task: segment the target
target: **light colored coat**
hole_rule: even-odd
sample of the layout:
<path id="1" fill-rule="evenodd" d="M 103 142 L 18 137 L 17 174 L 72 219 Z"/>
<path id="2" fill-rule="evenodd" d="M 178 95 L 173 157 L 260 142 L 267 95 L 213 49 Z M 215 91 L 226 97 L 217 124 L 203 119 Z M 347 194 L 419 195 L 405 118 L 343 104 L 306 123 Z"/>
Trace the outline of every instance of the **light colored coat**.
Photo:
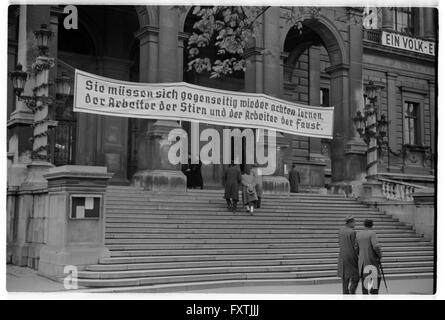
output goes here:
<path id="1" fill-rule="evenodd" d="M 376 267 L 380 276 L 379 260 L 380 260 L 382 256 L 381 247 L 378 241 L 376 234 L 372 229 L 366 229 L 357 233 L 357 241 L 359 249 L 359 264 L 358 262 L 360 276 L 362 276 L 364 267 L 368 265 L 372 265 Z"/>
<path id="2" fill-rule="evenodd" d="M 255 178 L 253 175 L 243 174 L 241 177 L 242 191 L 243 199 L 243 203 L 246 204 L 250 202 L 258 200 L 258 199 L 255 186 Z M 253 191 L 251 192 L 247 191 L 249 190 Z"/>
<path id="3" fill-rule="evenodd" d="M 252 172 L 255 178 L 255 186 L 257 194 L 258 197 L 262 197 L 263 193 L 263 185 L 262 183 L 263 181 L 261 168 L 256 167 L 252 169 Z"/>

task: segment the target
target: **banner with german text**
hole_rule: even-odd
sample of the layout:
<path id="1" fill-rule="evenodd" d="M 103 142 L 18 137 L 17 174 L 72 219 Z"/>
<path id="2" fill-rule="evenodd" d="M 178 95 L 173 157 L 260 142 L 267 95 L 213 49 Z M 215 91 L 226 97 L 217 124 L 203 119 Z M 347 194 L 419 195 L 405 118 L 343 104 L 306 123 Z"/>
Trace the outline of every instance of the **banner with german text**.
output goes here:
<path id="1" fill-rule="evenodd" d="M 85 72 L 80 70 L 76 70 L 74 88 L 74 111 L 112 116 L 200 122 L 225 126 L 269 129 L 291 134 L 297 135 L 332 139 L 333 129 L 333 107 L 315 107 L 290 102 L 262 94 L 220 90 L 181 82 L 177 83 L 139 83 L 127 82 L 108 78 Z"/>

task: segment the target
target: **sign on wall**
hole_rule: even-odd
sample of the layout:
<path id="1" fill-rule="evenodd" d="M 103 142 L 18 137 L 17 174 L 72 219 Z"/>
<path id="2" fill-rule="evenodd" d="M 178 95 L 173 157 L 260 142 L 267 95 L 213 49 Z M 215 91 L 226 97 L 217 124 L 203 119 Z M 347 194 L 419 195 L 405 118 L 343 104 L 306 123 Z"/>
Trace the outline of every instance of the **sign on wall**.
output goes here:
<path id="1" fill-rule="evenodd" d="M 411 37 L 395 33 L 385 32 L 387 31 L 382 31 L 382 36 L 381 41 L 383 45 L 414 52 L 431 55 L 435 56 L 435 42 L 425 40 Z"/>
<path id="2" fill-rule="evenodd" d="M 292 134 L 324 138 L 332 138 L 333 130 L 333 107 L 317 107 L 302 105 L 271 97 L 263 94 L 227 91 L 193 85 L 184 82 L 174 83 L 133 83 L 103 77 L 76 69 L 75 74 L 74 97 L 74 111 L 112 116 L 172 120 L 194 121 L 227 126 L 270 129 Z"/>

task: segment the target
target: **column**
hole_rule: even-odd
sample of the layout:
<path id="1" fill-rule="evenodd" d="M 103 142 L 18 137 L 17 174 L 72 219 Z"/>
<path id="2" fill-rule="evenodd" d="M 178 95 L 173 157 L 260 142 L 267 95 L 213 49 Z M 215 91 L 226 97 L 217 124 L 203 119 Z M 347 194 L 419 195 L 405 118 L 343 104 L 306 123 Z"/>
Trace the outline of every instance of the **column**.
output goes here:
<path id="1" fill-rule="evenodd" d="M 180 170 L 180 165 L 172 165 L 168 159 L 168 152 L 172 143 L 168 139 L 168 135 L 171 130 L 180 127 L 177 121 L 158 120 L 149 126 L 147 131 L 148 147 L 145 151 L 145 155 L 149 160 L 146 170 L 141 170 L 136 173 L 133 178 L 133 183 L 147 190 L 156 191 L 164 191 L 185 192 L 186 188 L 186 178 Z M 159 6 L 159 28 L 157 58 L 157 68 L 148 72 L 157 72 L 157 82 L 177 82 L 179 78 L 179 73 L 183 71 L 179 69 L 178 56 L 179 52 L 178 47 L 179 19 L 177 10 L 173 10 L 168 6 Z M 150 66 L 154 65 L 152 60 Z"/>
<path id="2" fill-rule="evenodd" d="M 435 14 L 435 10 L 437 9 L 426 7 L 424 8 L 423 9 L 423 17 L 421 17 L 421 20 L 423 20 L 424 28 L 424 37 L 430 40 L 435 40 L 435 25 L 436 27 L 435 20 L 436 22 Z"/>
<path id="3" fill-rule="evenodd" d="M 386 73 L 387 85 L 387 104 L 388 112 L 387 116 L 390 123 L 388 126 L 388 144 L 391 149 L 396 152 L 400 149 L 397 141 L 398 134 L 396 129 L 402 127 L 402 122 L 398 114 L 396 106 L 397 106 L 396 98 L 397 94 L 397 86 L 396 88 L 397 74 L 395 73 L 390 72 Z M 395 167 L 401 160 L 400 158 L 395 156 L 391 153 L 389 153 L 389 168 Z"/>
<path id="4" fill-rule="evenodd" d="M 344 178 L 346 181 L 363 180 L 366 173 L 366 162 L 364 156 L 366 149 L 366 145 L 359 135 L 353 123 L 353 119 L 356 115 L 357 111 L 363 109 L 363 82 L 362 67 L 363 49 L 362 45 L 363 39 L 363 30 L 362 26 L 355 24 L 349 24 L 349 70 L 348 74 L 349 78 L 348 90 L 344 91 L 344 99 L 349 100 L 349 104 L 343 103 L 343 124 L 344 132 L 346 161 L 344 169 Z M 361 12 L 354 10 L 349 10 L 350 18 L 353 19 L 354 15 L 359 16 Z"/>
<path id="5" fill-rule="evenodd" d="M 309 171 L 310 177 L 310 187 L 321 188 L 325 188 L 325 177 L 326 157 L 321 154 L 321 138 L 311 137 L 309 139 L 309 161 L 308 165 L 310 169 Z M 318 46 L 311 46 L 309 49 L 309 105 L 314 106 L 320 106 L 320 54 L 321 48 Z"/>
<path id="6" fill-rule="evenodd" d="M 139 39 L 140 51 L 140 67 L 139 78 L 140 82 L 152 83 L 157 82 L 158 52 L 158 38 L 159 28 L 152 26 L 145 26 L 135 35 Z M 146 119 L 139 119 L 141 125 L 141 129 L 138 145 L 138 153 L 137 166 L 139 171 L 148 169 L 150 162 L 150 155 L 148 150 L 150 149 L 150 141 L 148 134 L 149 129 L 154 120 Z"/>
<path id="7" fill-rule="evenodd" d="M 320 47 L 314 46 L 309 47 L 309 105 L 314 106 L 320 106 Z M 321 154 L 321 139 L 312 137 L 309 140 L 309 149 L 310 147 L 309 155 L 310 159 L 317 161 L 323 160 L 324 156 Z"/>
<path id="8" fill-rule="evenodd" d="M 22 64 L 24 71 L 31 72 L 31 66 L 38 54 L 36 47 L 36 40 L 34 35 L 34 31 L 39 29 L 42 24 L 50 24 L 50 6 L 39 5 L 37 6 L 19 5 L 19 18 L 17 52 L 17 60 L 13 60 L 8 62 L 9 71 L 13 71 L 17 63 Z M 30 154 L 32 147 L 30 140 L 33 130 L 31 127 L 34 118 L 33 114 L 22 101 L 18 101 L 15 97 L 11 97 L 15 99 L 15 109 L 11 114 L 7 124 L 9 136 L 13 138 L 13 142 L 10 146 L 15 154 L 14 159 L 15 162 L 30 163 Z M 35 84 L 31 77 L 26 83 L 23 94 L 28 96 L 33 94 L 32 90 Z M 51 41 L 49 45 L 54 45 Z"/>
<path id="9" fill-rule="evenodd" d="M 392 30 L 393 28 L 394 13 L 390 7 L 383 7 L 382 10 L 382 29 L 385 29 Z"/>
<path id="10" fill-rule="evenodd" d="M 281 58 L 280 39 L 280 28 L 279 24 L 280 18 L 280 7 L 271 7 L 264 13 L 263 20 L 263 30 L 264 48 L 267 53 L 263 55 L 263 92 L 268 95 L 280 98 L 281 87 L 283 82 L 282 78 L 283 74 L 280 69 L 282 64 Z M 276 138 L 276 148 L 277 152 L 276 159 L 276 169 L 273 176 L 264 176 L 263 181 L 264 190 L 267 192 L 289 193 L 289 182 L 285 177 L 284 166 L 288 156 L 289 146 L 289 139 L 283 134 L 277 131 Z"/>
<path id="11" fill-rule="evenodd" d="M 431 160 L 432 168 L 430 169 L 434 170 L 434 161 L 436 153 L 436 125 L 437 121 L 436 108 L 436 88 L 435 81 L 433 80 L 428 80 L 429 92 L 429 97 L 430 119 L 430 126 L 431 130 L 430 134 L 431 138 L 430 140 L 432 156 Z"/>

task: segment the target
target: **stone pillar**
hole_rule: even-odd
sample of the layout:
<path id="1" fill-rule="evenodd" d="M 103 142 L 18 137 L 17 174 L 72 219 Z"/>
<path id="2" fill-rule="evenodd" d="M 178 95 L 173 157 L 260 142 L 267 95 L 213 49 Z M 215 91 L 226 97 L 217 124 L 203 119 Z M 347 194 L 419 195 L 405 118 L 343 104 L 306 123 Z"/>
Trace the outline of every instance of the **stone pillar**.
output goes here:
<path id="1" fill-rule="evenodd" d="M 184 175 L 180 170 L 180 166 L 171 164 L 168 159 L 168 152 L 172 142 L 168 141 L 168 134 L 172 129 L 181 128 L 177 121 L 158 120 L 148 126 L 146 141 L 148 140 L 148 146 L 145 155 L 150 161 L 146 170 L 139 170 L 133 177 L 133 183 L 147 190 L 156 191 L 167 191 L 184 192 L 186 189 L 186 179 Z M 178 81 L 178 74 L 183 72 L 178 69 L 178 35 L 179 31 L 178 20 L 178 12 L 172 9 L 168 6 L 159 6 L 159 31 L 157 51 L 157 68 L 148 72 L 155 72 L 157 69 L 157 82 L 174 82 Z M 149 49 L 155 46 L 149 45 Z M 151 62 L 150 66 L 155 66 Z"/>
<path id="2" fill-rule="evenodd" d="M 34 35 L 34 31 L 39 29 L 42 24 L 49 24 L 50 20 L 50 6 L 39 5 L 35 6 L 29 5 L 20 5 L 19 10 L 19 18 L 17 52 L 17 60 L 7 64 L 10 68 L 9 72 L 14 70 L 17 63 L 22 64 L 24 71 L 31 72 L 31 66 L 38 54 L 36 47 L 37 43 Z M 10 137 L 14 137 L 13 150 L 9 150 L 15 153 L 14 160 L 15 163 L 25 165 L 30 162 L 30 158 L 32 147 L 31 139 L 33 130 L 31 127 L 34 119 L 33 113 L 26 106 L 23 101 L 18 101 L 16 97 L 12 97 L 15 101 L 15 109 L 11 114 L 7 124 Z M 28 96 L 32 95 L 35 84 L 31 77 L 26 83 L 23 94 Z M 54 45 L 51 41 L 49 45 Z"/>
<path id="3" fill-rule="evenodd" d="M 349 106 L 349 95 L 348 66 L 344 65 L 336 65 L 325 69 L 331 76 L 331 82 L 332 100 L 331 105 L 334 106 L 334 136 L 332 142 L 332 183 L 346 183 L 348 189 L 354 180 L 363 180 L 366 173 L 366 166 L 364 156 L 366 149 L 366 144 L 360 139 L 353 140 L 351 136 L 353 124 L 352 117 Z M 353 191 L 349 188 L 346 192 L 349 193 Z"/>
<path id="4" fill-rule="evenodd" d="M 422 19 L 424 26 L 424 37 L 430 40 L 435 40 L 435 20 L 436 22 L 435 13 L 435 8 L 426 7 L 424 8 L 423 9 L 423 15 Z"/>
<path id="5" fill-rule="evenodd" d="M 152 26 L 145 26 L 135 35 L 139 39 L 140 51 L 140 67 L 139 78 L 140 82 L 152 83 L 157 82 L 158 52 L 158 38 L 159 28 Z M 149 129 L 154 120 L 146 119 L 139 119 L 142 128 L 139 139 L 137 155 L 137 167 L 139 171 L 148 169 L 151 162 L 150 159 L 150 141 L 148 134 Z"/>
<path id="6" fill-rule="evenodd" d="M 245 51 L 246 66 L 245 79 L 245 91 L 254 93 L 257 92 L 263 92 L 263 81 L 262 83 L 263 75 L 263 56 L 261 52 L 264 48 L 256 47 L 251 47 Z"/>
<path id="7" fill-rule="evenodd" d="M 386 73 L 387 85 L 387 101 L 388 111 L 387 118 L 390 123 L 388 126 L 388 142 L 389 146 L 393 151 L 397 152 L 399 149 L 397 138 L 398 137 L 397 128 L 401 128 L 403 124 L 401 119 L 399 116 L 397 108 L 396 109 L 397 103 L 396 99 L 397 97 L 397 89 L 396 85 L 397 77 L 397 73 L 388 72 Z M 399 157 L 395 156 L 391 153 L 389 153 L 389 168 L 396 167 L 401 160 Z"/>
<path id="8" fill-rule="evenodd" d="M 42 70 L 36 71 L 35 84 L 35 94 L 38 99 L 39 96 L 42 100 L 37 100 L 34 112 L 34 117 L 33 122 L 34 126 L 33 135 L 33 150 L 31 156 L 32 161 L 28 166 L 28 174 L 24 184 L 26 185 L 39 186 L 46 187 L 46 181 L 43 176 L 53 165 L 49 161 L 49 144 L 48 133 L 50 129 L 56 125 L 55 121 L 48 120 L 50 117 L 48 102 L 44 100 L 49 97 L 49 87 L 47 86 L 49 82 L 49 70 L 47 66 Z M 36 64 L 44 66 L 53 64 L 54 60 L 45 56 L 40 56 L 36 58 Z"/>
<path id="9" fill-rule="evenodd" d="M 393 10 L 389 7 L 383 7 L 382 10 L 382 29 L 393 30 L 394 16 Z"/>
<path id="10" fill-rule="evenodd" d="M 281 68 L 282 66 L 280 44 L 280 7 L 271 7 L 263 14 L 263 30 L 264 48 L 267 52 L 263 56 L 263 92 L 268 95 L 280 98 L 280 94 L 283 81 L 282 77 L 283 75 Z M 280 192 L 289 193 L 289 182 L 284 176 L 284 166 L 290 143 L 287 136 L 277 131 L 276 138 L 276 148 L 277 152 L 276 159 L 276 170 L 273 176 L 263 176 L 263 185 L 265 192 Z"/>
<path id="11" fill-rule="evenodd" d="M 309 49 L 309 105 L 314 106 L 320 106 L 320 51 L 321 51 L 320 47 L 312 46 Z M 321 162 L 325 162 L 325 158 L 321 153 L 321 138 L 310 137 L 309 142 L 309 157 L 311 161 Z"/>
<path id="12" fill-rule="evenodd" d="M 434 170 L 434 165 L 435 165 L 434 161 L 436 153 L 436 126 L 437 122 L 436 107 L 436 88 L 435 81 L 433 80 L 428 80 L 429 94 L 429 98 L 430 120 L 430 126 L 431 130 L 430 134 L 431 138 L 430 142 L 432 155 L 431 160 L 432 168 L 430 169 Z"/>
<path id="13" fill-rule="evenodd" d="M 63 272 L 66 266 L 83 267 L 90 264 L 97 264 L 101 258 L 109 257 L 110 253 L 104 244 L 105 235 L 104 210 L 104 198 L 106 187 L 111 176 L 106 167 L 82 166 L 62 166 L 51 169 L 45 176 L 48 181 L 48 205 L 47 228 L 48 232 L 45 245 L 41 248 L 38 272 L 44 276 L 59 280 L 68 275 Z"/>
<path id="14" fill-rule="evenodd" d="M 349 82 L 346 88 L 343 88 L 343 101 L 348 101 L 349 103 L 343 102 L 342 123 L 343 128 L 345 160 L 343 170 L 343 180 L 348 182 L 351 185 L 359 184 L 364 180 L 366 173 L 366 161 L 364 156 L 366 152 L 366 145 L 359 135 L 354 125 L 353 120 L 358 110 L 364 109 L 363 90 L 362 59 L 363 55 L 362 38 L 363 40 L 363 29 L 361 25 L 351 23 L 349 26 L 349 67 L 348 74 Z M 349 9 L 349 17 L 354 20 L 362 14 L 358 9 Z M 338 180 L 338 172 L 334 173 L 333 167 L 333 181 Z M 332 92 L 336 95 L 336 91 L 333 87 Z M 341 151 L 334 150 L 333 153 Z M 351 190 L 351 192 L 358 192 Z"/>

